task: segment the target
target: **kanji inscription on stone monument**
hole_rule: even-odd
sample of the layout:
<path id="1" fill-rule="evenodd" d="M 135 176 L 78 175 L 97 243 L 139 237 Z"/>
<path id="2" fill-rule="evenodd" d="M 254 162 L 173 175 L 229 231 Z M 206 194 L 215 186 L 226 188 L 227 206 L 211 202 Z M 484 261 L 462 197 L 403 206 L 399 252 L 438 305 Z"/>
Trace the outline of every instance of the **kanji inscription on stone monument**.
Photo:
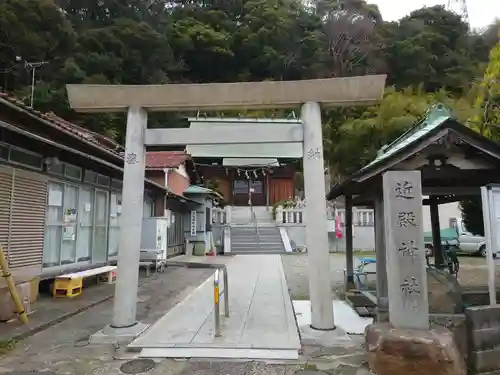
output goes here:
<path id="1" fill-rule="evenodd" d="M 397 198 L 412 199 L 414 199 L 413 190 L 413 185 L 411 182 L 404 180 L 406 181 L 400 181 L 396 182 L 396 188 L 395 186 L 394 191 L 395 193 Z"/>
<path id="2" fill-rule="evenodd" d="M 425 250 L 423 244 L 422 213 L 422 198 L 421 175 L 420 171 L 390 171 L 383 174 L 383 189 L 385 225 L 385 236 L 387 264 L 388 292 L 390 310 L 389 315 L 390 322 L 397 328 L 422 329 L 429 329 L 429 321 L 427 283 L 425 264 Z"/>

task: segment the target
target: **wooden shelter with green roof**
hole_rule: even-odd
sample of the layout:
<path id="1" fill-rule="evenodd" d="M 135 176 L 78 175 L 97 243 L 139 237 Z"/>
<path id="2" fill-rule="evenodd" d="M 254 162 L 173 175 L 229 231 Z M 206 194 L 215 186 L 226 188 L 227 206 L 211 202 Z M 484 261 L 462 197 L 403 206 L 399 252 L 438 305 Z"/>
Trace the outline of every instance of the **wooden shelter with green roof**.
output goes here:
<path id="1" fill-rule="evenodd" d="M 425 117 L 393 142 L 381 148 L 376 159 L 352 175 L 332 186 L 327 196 L 327 200 L 333 200 L 341 196 L 345 197 L 346 205 L 345 234 L 346 238 L 347 282 L 353 282 L 353 271 L 352 206 L 369 206 L 375 209 L 375 240 L 377 256 L 377 291 L 380 306 L 381 298 L 387 297 L 387 284 L 385 264 L 384 221 L 382 190 L 382 175 L 388 171 L 421 171 L 423 205 L 430 205 L 432 231 L 434 248 L 438 249 L 435 254 L 435 261 L 437 266 L 443 265 L 439 221 L 439 205 L 461 200 L 466 196 L 480 195 L 482 186 L 500 183 L 500 144 L 496 143 L 457 121 L 443 104 L 436 104 L 429 109 Z"/>

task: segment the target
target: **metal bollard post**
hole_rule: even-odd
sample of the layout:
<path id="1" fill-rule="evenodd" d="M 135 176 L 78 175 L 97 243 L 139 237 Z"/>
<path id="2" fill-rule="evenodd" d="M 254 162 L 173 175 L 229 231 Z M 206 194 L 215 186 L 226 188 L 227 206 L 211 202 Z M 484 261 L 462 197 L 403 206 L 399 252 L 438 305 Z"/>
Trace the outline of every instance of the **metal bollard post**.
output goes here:
<path id="1" fill-rule="evenodd" d="M 220 297 L 219 282 L 219 270 L 217 269 L 214 275 L 214 305 L 215 327 L 215 337 L 219 337 L 221 336 L 220 327 L 220 316 L 219 301 Z"/>
<path id="2" fill-rule="evenodd" d="M 225 317 L 229 317 L 230 313 L 229 312 L 229 288 L 228 281 L 227 266 L 226 268 L 225 266 L 223 275 L 224 289 L 224 303 L 225 313 Z"/>

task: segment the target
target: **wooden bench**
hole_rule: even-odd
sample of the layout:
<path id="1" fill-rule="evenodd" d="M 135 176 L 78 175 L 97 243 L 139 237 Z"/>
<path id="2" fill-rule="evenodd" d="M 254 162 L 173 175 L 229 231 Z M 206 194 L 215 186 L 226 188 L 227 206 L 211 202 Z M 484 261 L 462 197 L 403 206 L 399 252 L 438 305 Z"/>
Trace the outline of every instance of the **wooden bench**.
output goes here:
<path id="1" fill-rule="evenodd" d="M 94 276 L 98 276 L 100 280 L 102 278 L 111 285 L 116 279 L 116 272 L 117 266 L 102 266 L 104 267 L 95 268 L 83 271 L 57 276 L 55 279 L 53 287 L 53 297 L 59 297 L 72 298 L 82 294 L 83 286 L 83 279 Z"/>

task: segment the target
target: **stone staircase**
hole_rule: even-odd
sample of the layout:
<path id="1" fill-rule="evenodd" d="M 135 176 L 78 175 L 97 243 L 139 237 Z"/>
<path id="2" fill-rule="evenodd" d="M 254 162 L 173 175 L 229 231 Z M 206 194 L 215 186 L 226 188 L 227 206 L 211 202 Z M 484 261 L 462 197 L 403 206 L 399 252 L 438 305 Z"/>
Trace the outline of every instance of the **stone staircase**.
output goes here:
<path id="1" fill-rule="evenodd" d="M 249 207 L 233 207 L 231 213 L 231 253 L 238 254 L 273 254 L 286 252 L 285 250 L 279 230 L 273 220 L 270 212 L 264 207 L 253 207 L 257 222 L 257 226 L 251 219 L 251 211 Z"/>

